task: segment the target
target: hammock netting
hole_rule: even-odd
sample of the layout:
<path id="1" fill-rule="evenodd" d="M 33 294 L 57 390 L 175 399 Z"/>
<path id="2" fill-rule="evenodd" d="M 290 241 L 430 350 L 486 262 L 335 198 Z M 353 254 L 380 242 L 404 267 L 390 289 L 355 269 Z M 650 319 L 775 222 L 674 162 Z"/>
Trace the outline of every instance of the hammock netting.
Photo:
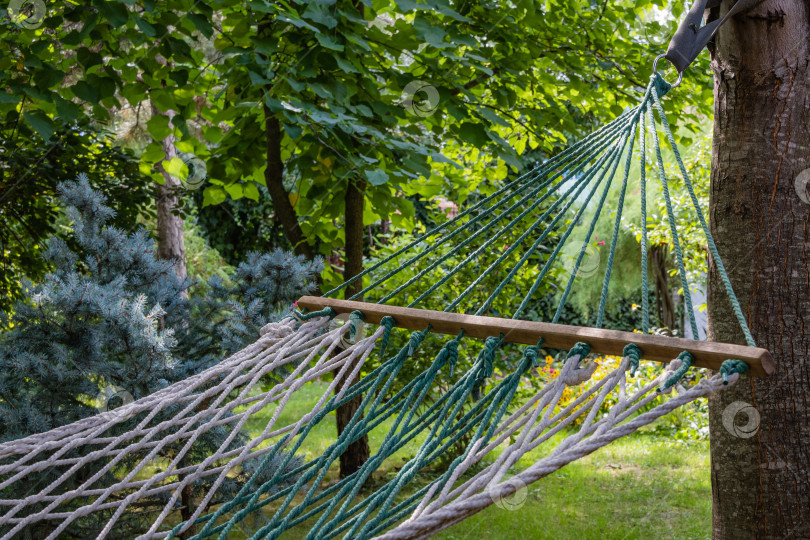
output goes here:
<path id="1" fill-rule="evenodd" d="M 330 308 L 267 324 L 257 342 L 200 374 L 124 406 L 57 429 L 0 445 L 0 533 L 5 537 L 57 538 L 61 535 L 113 537 L 124 522 L 134 522 L 138 538 L 276 538 L 295 527 L 305 527 L 307 538 L 425 538 L 513 494 L 516 490 L 698 398 L 732 384 L 748 366 L 731 358 L 718 373 L 685 387 L 680 380 L 693 361 L 686 350 L 652 377 L 636 372 L 644 351 L 631 343 L 600 379 L 593 376 L 598 364 L 588 359 L 589 345 L 581 342 L 569 351 L 558 373 L 527 399 L 514 399 L 524 376 L 535 367 L 543 342 L 522 347 L 512 367 L 493 377 L 493 365 L 507 336 L 495 334 L 483 341 L 465 337 L 464 331 L 446 340 L 434 357 L 403 385 L 394 383 L 414 357 L 423 353 L 432 326 L 407 334 L 391 316 L 370 330 L 363 328 L 361 311 L 341 323 Z M 353 281 L 361 280 L 363 290 L 352 298 L 411 307 L 441 307 L 444 311 L 517 318 L 525 317 L 563 248 L 589 207 L 594 209 L 551 323 L 556 323 L 571 292 L 608 193 L 620 189 L 595 325 L 603 324 L 627 186 L 640 187 L 641 231 L 642 333 L 649 332 L 646 214 L 647 170 L 655 171 L 666 203 L 669 228 L 693 336 L 698 336 L 659 139 L 667 140 L 748 344 L 754 345 L 659 102 L 670 86 L 656 73 L 638 106 L 370 267 L 364 273 L 327 294 L 334 297 Z M 320 455 L 306 461 L 299 457 L 302 446 L 320 425 L 333 426 L 336 408 L 359 398 L 363 402 L 342 433 Z M 385 435 L 361 469 L 345 478 L 334 478 L 335 465 L 348 445 L 376 429 Z M 297 391 L 318 380 L 323 391 L 311 411 L 291 423 L 280 420 Z M 411 443 L 419 450 L 381 486 L 361 491 L 384 461 Z M 221 444 L 200 456 L 194 444 L 207 432 L 219 431 Z M 440 462 L 461 443 L 463 450 L 426 483 L 419 472 Z M 240 436 L 249 421 L 264 411 L 273 413 L 251 437 Z M 430 392 L 442 370 L 454 375 L 451 386 L 437 396 Z M 520 470 L 520 458 L 538 448 L 542 457 Z M 482 286 L 489 276 L 497 276 L 497 287 Z M 648 146 L 656 159 L 647 164 Z"/>

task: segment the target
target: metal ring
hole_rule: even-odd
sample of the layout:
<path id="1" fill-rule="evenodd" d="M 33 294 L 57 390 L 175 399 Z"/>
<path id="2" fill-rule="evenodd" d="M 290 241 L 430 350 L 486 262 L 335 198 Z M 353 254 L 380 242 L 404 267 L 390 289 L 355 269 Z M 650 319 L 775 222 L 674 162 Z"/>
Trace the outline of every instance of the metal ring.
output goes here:
<path id="1" fill-rule="evenodd" d="M 656 74 L 658 73 L 657 68 L 658 61 L 666 56 L 666 53 L 658 55 L 654 60 L 653 65 L 653 73 Z M 671 88 L 676 88 L 681 82 L 683 73 L 678 71 L 678 77 L 675 83 L 671 85 Z"/>

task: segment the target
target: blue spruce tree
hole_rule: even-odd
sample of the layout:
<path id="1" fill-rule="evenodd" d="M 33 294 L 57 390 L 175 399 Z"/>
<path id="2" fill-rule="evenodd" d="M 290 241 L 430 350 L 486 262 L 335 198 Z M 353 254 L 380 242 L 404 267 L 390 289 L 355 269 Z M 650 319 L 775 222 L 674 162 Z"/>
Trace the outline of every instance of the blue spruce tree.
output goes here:
<path id="1" fill-rule="evenodd" d="M 0 336 L 0 443 L 56 428 L 147 395 L 201 371 L 258 338 L 262 325 L 280 319 L 295 299 L 312 291 L 322 261 L 311 262 L 279 250 L 268 254 L 251 253 L 238 268 L 230 287 L 217 278 L 198 288 L 190 280 L 178 281 L 171 261 L 156 259 L 154 243 L 145 230 L 129 233 L 108 225 L 114 214 L 100 194 L 92 190 L 86 178 L 80 175 L 77 181 L 59 184 L 60 195 L 72 222 L 76 251 L 56 237 L 49 240 L 45 256 L 54 269 L 40 284 L 23 283 L 29 301 L 16 304 L 13 315 L 2 314 L 11 330 Z M 117 533 L 125 536 L 142 528 L 151 511 L 160 510 L 165 500 L 146 501 L 117 524 Z M 193 463 L 206 458 L 230 433 L 226 430 L 211 430 L 196 442 L 186 459 Z M 89 537 L 106 522 L 87 517 L 76 521 L 66 537 Z M 248 479 L 254 463 L 245 462 L 240 474 L 229 479 L 217 493 L 226 498 Z M 183 493 L 183 518 L 190 514 L 194 499 L 206 492 L 208 484 L 202 479 Z M 47 485 L 64 471 L 56 467 L 33 475 L 31 488 Z M 47 529 L 25 531 L 32 537 L 46 537 Z M 248 435 L 240 432 L 231 445 L 243 445 Z M 111 473 L 96 485 L 115 482 Z M 60 489 L 74 489 L 77 484 L 65 483 Z M 288 467 L 301 465 L 294 458 Z M 275 473 L 272 466 L 263 475 Z"/>

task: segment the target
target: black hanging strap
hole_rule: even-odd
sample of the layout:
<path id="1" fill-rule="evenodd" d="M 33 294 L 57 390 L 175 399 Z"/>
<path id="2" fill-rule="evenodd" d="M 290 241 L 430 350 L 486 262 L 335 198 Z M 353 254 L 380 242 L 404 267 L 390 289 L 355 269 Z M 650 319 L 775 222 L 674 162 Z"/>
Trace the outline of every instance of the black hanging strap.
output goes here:
<path id="1" fill-rule="evenodd" d="M 683 72 L 696 58 L 722 24 L 732 16 L 758 4 L 762 0 L 738 0 L 724 16 L 701 27 L 700 24 L 705 10 L 719 5 L 721 0 L 696 0 L 673 36 L 664 57 L 672 63 L 679 73 Z"/>

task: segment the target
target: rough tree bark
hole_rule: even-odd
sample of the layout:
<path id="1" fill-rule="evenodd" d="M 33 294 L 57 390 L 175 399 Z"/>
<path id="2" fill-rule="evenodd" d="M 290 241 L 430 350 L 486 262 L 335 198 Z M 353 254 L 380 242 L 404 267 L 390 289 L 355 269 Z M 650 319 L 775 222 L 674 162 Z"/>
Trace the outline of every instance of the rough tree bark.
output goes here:
<path id="1" fill-rule="evenodd" d="M 281 155 L 281 145 L 282 135 L 280 122 L 265 105 L 266 162 L 265 181 L 272 200 L 277 220 L 281 223 L 285 236 L 292 245 L 295 252 L 311 258 L 314 254 L 301 229 L 295 209 L 290 202 L 288 194 L 283 184 L 284 164 Z M 358 180 L 349 183 L 345 197 L 345 231 L 346 245 L 343 277 L 348 279 L 362 271 L 364 234 L 362 221 L 365 185 L 364 181 Z M 365 436 L 350 444 L 340 458 L 340 474 L 343 478 L 358 470 L 370 455 L 368 438 Z M 361 403 L 363 397 L 358 397 L 336 410 L 337 433 L 341 434 Z M 350 286 L 346 291 L 347 298 L 359 291 L 361 287 L 358 283 Z M 339 381 L 338 390 L 347 384 L 353 384 L 355 381 Z"/>
<path id="2" fill-rule="evenodd" d="M 162 164 L 158 164 L 158 169 L 164 178 L 164 184 L 158 186 L 156 201 L 157 225 L 158 242 L 157 247 L 157 257 L 163 259 L 173 259 L 175 273 L 181 281 L 186 279 L 187 275 L 183 229 L 183 218 L 175 212 L 180 203 L 178 192 L 180 181 L 163 168 Z M 190 519 L 194 511 L 193 485 L 189 485 L 181 492 L 181 517 L 185 520 Z M 166 160 L 170 160 L 178 155 L 173 134 L 160 141 Z M 174 113 L 173 111 L 162 112 L 150 101 L 152 115 L 162 115 L 167 117 L 170 123 Z M 190 529 L 181 534 L 179 538 L 188 538 L 196 532 L 196 526 L 192 526 Z M 188 291 L 183 291 L 182 295 L 188 299 Z"/>
<path id="3" fill-rule="evenodd" d="M 774 538 L 810 538 L 810 209 L 807 178 L 810 174 L 810 10 L 807 0 L 766 0 L 720 27 L 712 49 L 715 107 L 710 213 L 712 231 L 758 346 L 769 348 L 778 365 L 775 375 L 762 379 L 743 377 L 736 386 L 709 399 L 713 502 L 713 537 L 725 539 Z M 709 340 L 745 343 L 717 274 L 715 266 L 709 267 Z M 726 12 L 734 0 L 725 0 L 709 14 L 712 19 Z"/>
<path id="4" fill-rule="evenodd" d="M 299 223 L 296 212 L 289 199 L 289 195 L 283 185 L 284 163 L 281 156 L 281 148 L 282 134 L 279 121 L 265 104 L 264 108 L 266 145 L 266 159 L 265 182 L 273 204 L 276 218 L 283 228 L 284 234 L 293 247 L 294 252 L 300 255 L 304 255 L 309 258 L 313 258 L 313 252 L 306 240 Z"/>
<path id="5" fill-rule="evenodd" d="M 156 199 L 157 227 L 158 240 L 157 251 L 158 257 L 162 259 L 175 259 L 175 272 L 179 279 L 183 280 L 188 276 L 185 261 L 185 250 L 183 232 L 183 218 L 175 213 L 179 205 L 179 197 L 176 191 L 181 182 L 171 175 L 159 164 L 158 169 L 164 177 L 164 184 L 158 186 L 158 191 Z M 160 142 L 167 161 L 177 156 L 174 136 L 170 135 Z M 163 113 L 150 101 L 152 114 L 167 116 L 171 122 L 173 111 Z"/>
<path id="6" fill-rule="evenodd" d="M 672 296 L 673 292 L 670 288 L 669 283 L 667 266 L 666 262 L 668 249 L 666 244 L 660 244 L 650 247 L 650 264 L 654 277 L 656 296 L 656 305 L 658 317 L 661 323 L 666 330 L 667 335 L 674 335 L 674 331 L 678 330 L 675 313 L 675 307 Z"/>
<path id="7" fill-rule="evenodd" d="M 363 268 L 363 248 L 364 242 L 363 213 L 365 182 L 361 180 L 350 180 L 345 197 L 345 254 L 344 281 L 362 272 Z M 356 471 L 369 459 L 370 451 L 367 435 L 348 445 L 346 450 L 340 457 L 340 476 L 345 477 Z M 340 435 L 359 408 L 363 397 L 359 396 L 337 409 L 336 414 L 337 431 Z M 358 281 L 348 286 L 344 293 L 347 299 L 362 289 L 362 283 Z M 347 384 L 352 385 L 355 381 L 341 380 L 338 385 L 338 390 Z"/>

